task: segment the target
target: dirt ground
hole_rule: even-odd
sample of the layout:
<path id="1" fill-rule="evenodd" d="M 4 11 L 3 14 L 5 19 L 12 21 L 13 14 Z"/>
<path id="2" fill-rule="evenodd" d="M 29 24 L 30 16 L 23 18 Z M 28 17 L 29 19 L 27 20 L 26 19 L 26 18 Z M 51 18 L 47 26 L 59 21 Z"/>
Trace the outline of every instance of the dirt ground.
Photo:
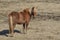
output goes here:
<path id="1" fill-rule="evenodd" d="M 15 0 L 15 1 L 11 1 L 9 0 L 9 1 L 5 1 L 5 0 L 2 1 L 2 0 L 0 1 L 0 40 L 60 40 L 60 4 L 57 4 L 57 3 L 35 2 L 35 3 L 26 3 L 26 2 L 20 2 Z M 22 25 L 16 25 L 14 32 L 16 32 L 14 33 L 14 37 L 8 37 L 8 35 L 9 34 L 8 31 L 9 31 L 9 25 L 8 25 L 8 16 L 7 16 L 11 11 L 20 11 L 23 10 L 25 8 L 29 7 L 30 9 L 31 7 L 36 6 L 37 7 L 37 15 L 39 15 L 37 16 L 36 19 L 31 19 L 29 26 L 28 26 L 28 31 L 27 31 L 27 34 L 22 34 L 21 32 L 22 32 L 23 29 L 22 29 Z M 53 19 L 53 18 L 48 19 L 48 17 L 50 16 L 50 17 L 53 17 L 53 16 L 55 17 L 55 16 L 59 16 Z M 45 17 L 40 15 L 45 15 Z M 49 15 L 49 16 L 46 16 L 46 15 Z M 38 16 L 39 16 L 39 17 Z M 46 17 L 47 17 L 47 18 Z"/>

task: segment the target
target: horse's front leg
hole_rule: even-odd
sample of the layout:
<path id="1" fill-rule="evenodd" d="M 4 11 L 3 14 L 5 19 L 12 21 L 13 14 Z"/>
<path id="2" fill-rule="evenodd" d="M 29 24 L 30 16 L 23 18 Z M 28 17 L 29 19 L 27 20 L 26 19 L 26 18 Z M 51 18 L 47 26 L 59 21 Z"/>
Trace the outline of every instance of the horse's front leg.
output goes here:
<path id="1" fill-rule="evenodd" d="M 26 27 L 25 28 L 27 34 L 28 24 L 30 23 L 26 23 Z"/>
<path id="2" fill-rule="evenodd" d="M 24 23 L 23 26 L 23 33 L 26 34 L 27 32 L 28 27 L 28 23 Z"/>
<path id="3" fill-rule="evenodd" d="M 23 25 L 23 32 L 25 35 L 25 22 Z"/>

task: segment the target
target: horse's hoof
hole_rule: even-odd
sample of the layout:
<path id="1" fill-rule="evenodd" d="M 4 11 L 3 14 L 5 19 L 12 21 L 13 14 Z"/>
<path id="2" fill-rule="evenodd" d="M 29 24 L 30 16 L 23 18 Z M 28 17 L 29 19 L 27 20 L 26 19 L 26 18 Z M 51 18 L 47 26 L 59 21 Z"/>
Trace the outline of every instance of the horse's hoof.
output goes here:
<path id="1" fill-rule="evenodd" d="M 8 35 L 8 37 L 13 37 L 13 35 Z"/>

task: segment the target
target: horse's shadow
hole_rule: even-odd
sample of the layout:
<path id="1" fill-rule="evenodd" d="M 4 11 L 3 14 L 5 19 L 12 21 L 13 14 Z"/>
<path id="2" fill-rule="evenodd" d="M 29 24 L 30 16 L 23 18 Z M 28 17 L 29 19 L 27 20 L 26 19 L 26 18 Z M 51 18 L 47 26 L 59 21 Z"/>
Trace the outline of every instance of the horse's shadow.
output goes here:
<path id="1" fill-rule="evenodd" d="M 8 34 L 9 34 L 9 30 L 2 30 L 1 32 L 0 30 L 0 35 L 7 36 L 8 37 L 7 33 Z M 14 30 L 14 32 L 21 33 L 20 31 L 16 30 Z"/>

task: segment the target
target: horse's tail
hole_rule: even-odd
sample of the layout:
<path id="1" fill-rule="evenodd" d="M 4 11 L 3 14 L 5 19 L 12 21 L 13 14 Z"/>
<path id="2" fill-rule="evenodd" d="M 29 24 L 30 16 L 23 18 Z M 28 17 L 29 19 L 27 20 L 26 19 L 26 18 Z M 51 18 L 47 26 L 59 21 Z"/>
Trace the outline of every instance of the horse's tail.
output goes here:
<path id="1" fill-rule="evenodd" d="M 10 28 L 9 32 L 10 34 L 13 27 L 13 20 L 11 15 L 9 15 L 9 30 Z"/>

